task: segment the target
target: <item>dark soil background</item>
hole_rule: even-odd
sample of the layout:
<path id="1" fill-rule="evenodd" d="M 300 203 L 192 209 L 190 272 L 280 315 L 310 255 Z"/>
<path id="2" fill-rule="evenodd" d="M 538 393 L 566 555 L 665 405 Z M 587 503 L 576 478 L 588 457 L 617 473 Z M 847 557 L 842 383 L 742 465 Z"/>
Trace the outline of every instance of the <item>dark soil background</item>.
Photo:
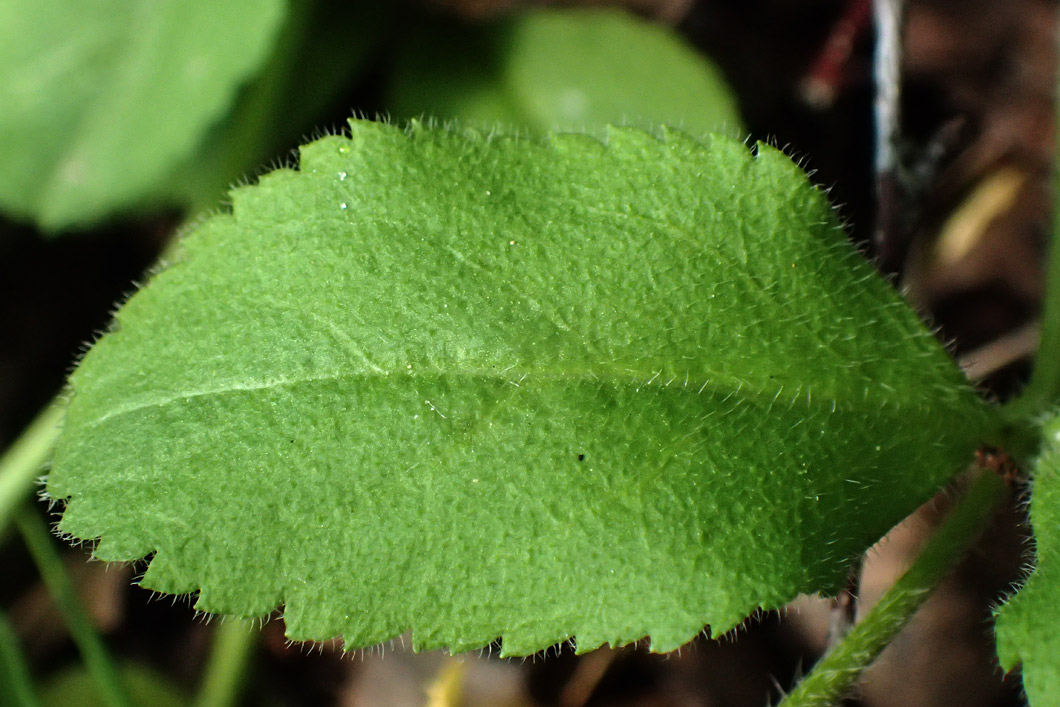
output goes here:
<path id="1" fill-rule="evenodd" d="M 867 0 L 627 0 L 625 6 L 673 25 L 720 65 L 735 88 L 749 131 L 797 156 L 831 194 L 851 232 L 924 312 L 987 396 L 1003 399 L 1017 391 L 1029 371 L 1043 286 L 1042 256 L 1050 231 L 1057 13 L 1054 0 L 913 0 L 905 32 L 903 150 L 911 176 L 900 229 L 875 242 L 871 54 L 874 39 Z M 336 646 L 287 646 L 279 620 L 267 624 L 247 682 L 245 705 L 422 705 L 427 685 L 439 676 L 463 669 L 466 705 L 765 705 L 776 700 L 823 652 L 831 602 L 807 597 L 780 613 L 765 613 L 719 641 L 700 640 L 669 656 L 655 656 L 636 646 L 577 657 L 565 649 L 518 662 L 464 655 L 460 669 L 438 654 L 413 655 L 396 643 L 383 651 L 342 656 Z M 0 221 L 0 444 L 7 444 L 54 394 L 86 343 L 105 328 L 114 305 L 130 292 L 180 223 L 177 215 L 167 214 L 49 241 L 28 228 Z M 1021 512 L 1008 508 L 958 570 L 868 674 L 851 705 L 1022 705 L 1018 676 L 1003 676 L 993 655 L 990 610 L 1018 579 L 1028 548 Z M 100 629 L 116 656 L 148 663 L 192 695 L 214 630 L 183 601 L 159 600 L 132 585 L 133 570 L 85 563 L 87 550 L 64 548 L 69 566 Z M 77 655 L 16 534 L 0 537 L 0 603 L 12 617 L 41 684 L 78 662 Z M 861 582 L 861 605 L 869 603 L 902 571 L 944 509 L 944 498 L 930 503 L 868 554 Z M 351 109 L 385 110 L 378 97 L 387 61 L 380 55 L 375 68 L 320 125 L 340 125 Z M 427 4 L 439 15 L 481 18 L 527 4 L 513 0 L 435 0 Z"/>

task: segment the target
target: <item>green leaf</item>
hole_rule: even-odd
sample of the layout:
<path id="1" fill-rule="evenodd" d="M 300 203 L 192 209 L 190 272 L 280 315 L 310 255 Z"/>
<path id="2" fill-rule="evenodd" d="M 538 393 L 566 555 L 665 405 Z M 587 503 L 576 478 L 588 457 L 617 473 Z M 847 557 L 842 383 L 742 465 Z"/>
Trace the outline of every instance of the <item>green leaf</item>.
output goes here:
<path id="1" fill-rule="evenodd" d="M 63 671 L 47 681 L 43 688 L 41 700 L 43 707 L 66 707 L 70 705 L 81 707 L 110 707 L 110 703 L 99 692 L 99 688 L 87 669 L 80 666 Z M 172 685 L 167 677 L 146 666 L 130 662 L 121 666 L 121 673 L 134 704 L 146 707 L 181 707 L 189 704 L 188 698 Z"/>
<path id="2" fill-rule="evenodd" d="M 32 219 L 50 230 L 91 223 L 152 195 L 166 175 L 195 148 L 209 127 L 223 116 L 239 86 L 264 62 L 285 14 L 285 0 L 236 0 L 220 3 L 203 0 L 97 0 L 71 3 L 63 0 L 37 0 L 0 4 L 0 155 L 0 206 L 20 218 Z"/>
<path id="3" fill-rule="evenodd" d="M 651 637 L 654 651 L 675 649 L 709 625 L 719 635 L 759 606 L 777 607 L 801 592 L 837 591 L 852 559 L 937 489 L 968 457 L 989 421 L 986 409 L 915 315 L 847 242 L 827 203 L 786 156 L 761 144 L 756 158 L 739 142 L 716 136 L 704 144 L 676 131 L 607 130 L 607 145 L 580 134 L 533 139 L 353 121 L 351 137 L 329 137 L 301 148 L 301 171 L 279 170 L 233 193 L 234 214 L 214 216 L 186 238 L 181 256 L 120 311 L 116 329 L 95 345 L 71 379 L 74 393 L 48 483 L 50 496 L 68 500 L 60 530 L 79 538 L 99 538 L 98 558 L 127 561 L 154 553 L 142 584 L 163 593 L 198 592 L 197 609 L 251 617 L 283 604 L 289 637 L 301 640 L 344 636 L 348 647 L 372 644 L 412 629 L 414 646 L 471 649 L 502 635 L 505 654 L 526 654 L 576 636 L 579 651 Z"/>
<path id="4" fill-rule="evenodd" d="M 998 611 L 996 627 L 998 655 L 1003 668 L 1008 672 L 1022 662 L 1024 687 L 1031 705 L 1053 705 L 1060 691 L 1060 633 L 1056 630 L 1060 619 L 1060 503 L 1060 415 L 1045 424 L 1043 451 L 1036 464 L 1031 484 L 1030 519 L 1035 534 L 1037 565 L 1024 586 Z"/>
<path id="5" fill-rule="evenodd" d="M 166 192 L 182 197 L 192 212 L 215 209 L 232 184 L 270 159 L 287 155 L 326 120 L 327 110 L 340 101 L 348 115 L 348 107 L 341 98 L 365 64 L 372 49 L 383 37 L 383 30 L 395 14 L 395 6 L 370 0 L 327 2 L 320 0 L 300 0 L 290 9 L 272 55 L 252 83 L 241 90 L 229 115 L 207 134 L 199 146 L 161 187 Z"/>
<path id="6" fill-rule="evenodd" d="M 727 85 L 718 69 L 667 27 L 646 22 L 618 9 L 569 8 L 532 10 L 480 27 L 449 25 L 412 31 L 404 44 L 394 75 L 389 104 L 396 115 L 411 117 L 425 115 L 491 124 L 513 124 L 541 131 L 558 128 L 587 129 L 612 123 L 653 124 L 677 124 L 695 135 L 713 130 L 740 131 L 741 122 Z"/>

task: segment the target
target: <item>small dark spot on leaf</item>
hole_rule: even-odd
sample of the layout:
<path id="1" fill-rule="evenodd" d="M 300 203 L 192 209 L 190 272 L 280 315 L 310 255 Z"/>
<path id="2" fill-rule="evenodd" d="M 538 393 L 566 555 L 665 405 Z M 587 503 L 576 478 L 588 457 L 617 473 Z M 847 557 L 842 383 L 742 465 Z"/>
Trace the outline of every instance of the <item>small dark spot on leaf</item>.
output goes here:
<path id="1" fill-rule="evenodd" d="M 581 462 L 585 460 L 585 454 L 581 453 L 577 454 L 577 459 L 580 463 Z"/>

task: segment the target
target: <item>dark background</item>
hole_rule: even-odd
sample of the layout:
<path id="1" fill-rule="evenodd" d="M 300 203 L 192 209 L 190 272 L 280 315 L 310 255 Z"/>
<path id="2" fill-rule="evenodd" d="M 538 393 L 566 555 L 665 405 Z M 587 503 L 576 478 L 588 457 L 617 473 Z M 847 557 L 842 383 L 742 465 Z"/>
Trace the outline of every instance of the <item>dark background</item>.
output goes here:
<path id="1" fill-rule="evenodd" d="M 874 39 L 864 0 L 631 0 L 625 4 L 640 13 L 672 24 L 719 64 L 735 89 L 748 130 L 798 158 L 829 191 L 854 239 L 889 272 L 962 361 L 974 353 L 984 370 L 975 372 L 985 396 L 1002 399 L 1015 393 L 1028 373 L 1043 282 L 1042 255 L 1050 231 L 1057 13 L 1053 0 L 917 0 L 909 4 L 905 43 L 902 152 L 911 173 L 901 229 L 889 234 L 883 250 L 873 238 L 876 208 L 872 176 L 871 53 Z M 778 697 L 821 654 L 830 605 L 826 600 L 805 599 L 783 612 L 760 615 L 718 642 L 701 640 L 672 655 L 656 656 L 637 646 L 576 657 L 566 649 L 519 662 L 466 656 L 467 704 L 658 705 L 764 705 Z M 0 221 L 0 444 L 7 444 L 59 389 L 81 350 L 106 326 L 111 311 L 133 289 L 181 221 L 171 212 L 107 224 L 89 232 L 48 240 L 24 225 Z M 1022 515 L 1008 508 L 958 570 L 865 678 L 857 705 L 1022 705 L 1018 677 L 1003 678 L 993 655 L 990 610 L 1019 578 L 1027 547 Z M 439 655 L 412 656 L 395 644 L 385 651 L 342 657 L 336 646 L 286 646 L 280 620 L 266 625 L 246 689 L 246 704 L 319 705 L 417 704 L 444 661 Z M 159 600 L 131 585 L 134 570 L 85 563 L 87 550 L 63 548 L 71 571 L 115 655 L 145 661 L 192 695 L 208 650 L 212 628 L 183 601 Z M 12 617 L 41 684 L 78 663 L 78 657 L 17 536 L 8 531 L 0 546 L 0 601 Z M 862 601 L 870 601 L 901 571 L 946 506 L 937 498 L 868 555 L 861 587 Z M 340 125 L 354 108 L 370 114 L 387 110 L 381 98 L 389 64 L 384 40 L 369 69 L 316 125 Z M 528 4 L 509 0 L 436 0 L 414 8 L 440 17 L 481 18 Z M 960 257 L 940 257 L 937 243 L 954 239 L 959 225 L 965 234 Z M 821 61 L 823 52 L 849 38 L 850 56 Z"/>

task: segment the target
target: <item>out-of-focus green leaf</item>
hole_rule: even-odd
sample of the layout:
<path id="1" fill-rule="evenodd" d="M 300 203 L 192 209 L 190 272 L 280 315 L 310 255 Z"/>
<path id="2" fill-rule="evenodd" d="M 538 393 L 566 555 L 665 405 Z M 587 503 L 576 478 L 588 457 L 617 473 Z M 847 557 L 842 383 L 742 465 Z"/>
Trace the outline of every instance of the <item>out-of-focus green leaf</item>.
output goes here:
<path id="1" fill-rule="evenodd" d="M 133 704 L 143 707 L 184 707 L 190 703 L 164 676 L 146 667 L 133 663 L 128 663 L 122 667 L 121 673 Z M 95 682 L 86 669 L 79 667 L 64 672 L 47 682 L 42 690 L 41 701 L 45 707 L 68 707 L 72 705 L 79 707 L 109 707 L 109 703 L 100 696 Z"/>
<path id="2" fill-rule="evenodd" d="M 289 635 L 297 640 L 344 636 L 349 647 L 372 644 L 411 629 L 415 646 L 470 649 L 502 636 L 505 654 L 526 654 L 575 636 L 579 651 L 651 637 L 654 650 L 675 649 L 709 625 L 716 635 L 736 625 L 757 606 L 777 607 L 800 593 L 839 589 L 852 559 L 932 493 L 967 459 L 988 424 L 985 408 L 914 314 L 845 239 L 825 199 L 787 157 L 763 145 L 754 158 L 741 142 L 718 137 L 702 143 L 680 133 L 608 129 L 606 145 L 581 134 L 522 140 L 495 134 L 353 122 L 351 137 L 331 137 L 302 147 L 300 171 L 280 170 L 233 194 L 234 212 L 209 219 L 184 240 L 182 255 L 122 309 L 116 329 L 94 346 L 72 378 L 73 397 L 47 486 L 53 498 L 68 499 L 60 530 L 79 538 L 100 538 L 95 554 L 105 560 L 130 560 L 154 553 L 142 584 L 167 593 L 196 592 L 199 610 L 253 616 L 283 605 Z"/>
<path id="3" fill-rule="evenodd" d="M 1035 534 L 1037 565 L 1024 587 L 998 611 L 996 630 L 998 656 L 1003 667 L 1009 671 L 1022 663 L 1025 691 L 1032 707 L 1043 707 L 1055 704 L 1060 692 L 1060 563 L 1060 416 L 1045 424 L 1043 451 L 1035 466 L 1031 487 L 1030 520 Z"/>
<path id="4" fill-rule="evenodd" d="M 0 183 L 0 206 L 18 218 L 32 219 L 48 230 L 87 224 L 134 204 L 154 193 L 163 179 L 193 150 L 209 128 L 223 116 L 238 89 L 265 61 L 285 15 L 285 0 L 232 0 L 220 3 L 203 0 L 91 0 L 84 2 L 38 0 L 0 4 Z"/>
<path id="5" fill-rule="evenodd" d="M 406 41 L 394 74 L 389 107 L 398 115 L 464 119 L 484 124 L 502 123 L 542 130 L 561 128 L 593 130 L 609 123 L 628 123 L 643 126 L 665 123 L 679 126 L 696 135 L 712 130 L 736 134 L 741 124 L 729 89 L 718 69 L 668 28 L 642 20 L 617 9 L 564 9 L 543 9 L 519 14 L 485 26 L 442 26 L 413 32 Z"/>
<path id="6" fill-rule="evenodd" d="M 347 117 L 352 107 L 346 104 L 343 91 L 349 89 L 394 14 L 394 5 L 367 0 L 301 0 L 292 7 L 271 58 L 253 82 L 240 92 L 234 108 L 224 122 L 211 130 L 198 148 L 161 188 L 168 193 L 176 192 L 195 211 L 212 209 L 225 196 L 230 186 L 269 160 L 283 159 L 313 131 L 330 127 L 322 124 L 324 114 L 341 101 L 341 110 Z"/>

